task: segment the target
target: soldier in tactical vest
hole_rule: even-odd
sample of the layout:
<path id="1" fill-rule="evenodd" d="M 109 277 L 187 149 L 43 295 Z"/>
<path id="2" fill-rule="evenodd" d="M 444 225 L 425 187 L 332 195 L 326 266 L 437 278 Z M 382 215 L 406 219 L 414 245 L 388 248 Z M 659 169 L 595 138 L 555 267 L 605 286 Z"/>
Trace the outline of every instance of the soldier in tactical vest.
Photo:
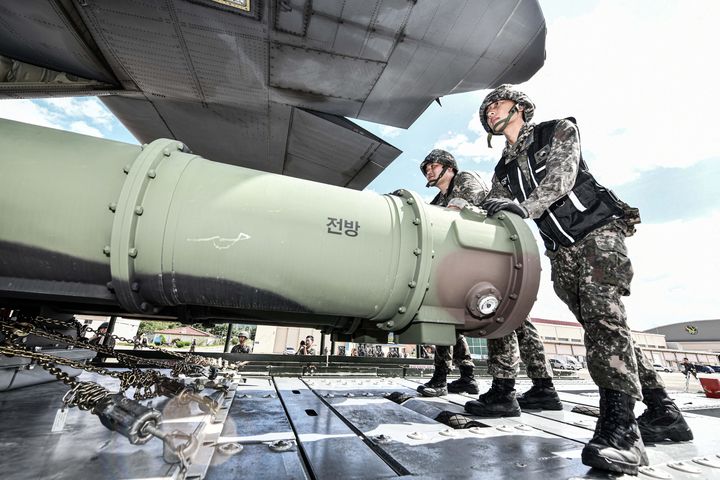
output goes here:
<path id="1" fill-rule="evenodd" d="M 493 135 L 505 135 L 506 144 L 493 176 L 491 190 L 483 204 L 489 216 L 505 211 L 535 220 L 551 261 L 551 276 L 556 293 L 567 305 L 584 328 L 589 373 L 600 389 L 600 414 L 594 435 L 582 452 L 583 463 L 593 467 L 636 475 L 639 466 L 648 464 L 643 442 L 692 440 L 692 433 L 677 407 L 667 395 L 663 383 L 648 360 L 633 343 L 621 297 L 629 294 L 633 272 L 625 245 L 625 237 L 635 233 L 634 225 L 640 222 L 639 212 L 618 199 L 612 192 L 597 183 L 582 158 L 578 129 L 573 118 L 544 122 L 537 125 L 530 123 L 535 107 L 527 96 L 508 85 L 502 85 L 487 95 L 479 110 L 480 121 L 488 134 L 488 146 Z M 643 400 L 649 407 L 636 421 L 633 411 L 635 400 Z"/>
<path id="2" fill-rule="evenodd" d="M 561 410 L 562 405 L 552 383 L 552 374 L 547 365 L 539 334 L 528 318 L 521 327 L 511 334 L 501 338 L 488 340 L 488 370 L 494 379 L 490 390 L 466 407 L 471 413 L 485 417 L 504 417 L 519 416 L 521 408 Z M 421 170 L 428 180 L 426 187 L 437 187 L 440 191 L 430 204 L 451 208 L 461 209 L 468 205 L 481 205 L 488 191 L 481 178 L 474 172 L 458 171 L 457 164 L 453 156 L 444 150 L 434 149 L 421 163 Z M 426 384 L 417 388 L 423 396 L 436 396 L 445 395 L 449 392 L 478 394 L 479 390 L 473 374 L 474 366 L 469 353 L 468 345 L 463 335 L 458 335 L 455 347 L 436 346 L 434 358 L 434 375 Z M 521 357 L 526 366 L 528 376 L 533 379 L 534 386 L 527 392 L 516 399 L 514 387 Z M 459 367 L 461 377 L 447 385 L 447 376 L 454 363 Z"/>

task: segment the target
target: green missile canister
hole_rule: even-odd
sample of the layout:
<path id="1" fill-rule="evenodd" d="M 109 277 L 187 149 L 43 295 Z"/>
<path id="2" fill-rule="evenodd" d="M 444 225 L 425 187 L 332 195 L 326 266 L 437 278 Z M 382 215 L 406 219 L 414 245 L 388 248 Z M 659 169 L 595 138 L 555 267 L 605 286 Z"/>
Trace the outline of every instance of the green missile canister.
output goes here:
<path id="1" fill-rule="evenodd" d="M 484 211 L 469 207 L 459 212 L 425 204 L 417 194 L 407 191 L 378 195 L 210 161 L 189 152 L 180 141 L 161 139 L 141 147 L 0 119 L 0 179 L 0 306 L 11 308 L 48 307 L 66 312 L 105 314 L 189 321 L 249 320 L 267 324 L 309 326 L 352 337 L 393 333 L 405 343 L 454 344 L 456 328 L 469 335 L 493 338 L 506 335 L 521 324 L 535 300 L 540 273 L 538 249 L 531 232 L 519 217 L 505 213 L 487 219 Z"/>

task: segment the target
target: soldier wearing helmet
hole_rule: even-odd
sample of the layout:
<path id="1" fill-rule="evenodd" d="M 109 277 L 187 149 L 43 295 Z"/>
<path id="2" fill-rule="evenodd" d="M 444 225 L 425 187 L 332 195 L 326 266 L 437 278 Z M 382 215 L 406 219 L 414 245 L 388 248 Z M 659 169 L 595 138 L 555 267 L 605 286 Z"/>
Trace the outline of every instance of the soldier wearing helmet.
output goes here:
<path id="1" fill-rule="evenodd" d="M 461 209 L 469 204 L 479 206 L 487 193 L 487 188 L 479 176 L 471 172 L 459 172 L 456 160 L 450 152 L 440 149 L 433 149 L 420 164 L 420 168 L 427 181 L 426 187 L 436 187 L 439 191 L 430 204 L 457 209 Z M 473 373 L 474 365 L 470 356 L 467 342 L 463 335 L 458 335 L 456 344 L 454 348 L 449 346 L 436 346 L 434 356 L 434 372 L 432 378 L 426 383 L 418 387 L 418 391 L 423 395 L 433 397 L 447 394 L 449 390 L 454 393 L 466 392 L 475 394 L 479 392 Z M 447 376 L 452 367 L 453 362 L 460 368 L 461 378 L 447 385 Z"/>
<path id="2" fill-rule="evenodd" d="M 483 408 L 476 408 L 474 412 L 486 417 L 511 417 L 520 415 L 520 406 L 512 388 L 499 391 L 497 385 L 513 385 L 518 372 L 520 358 L 525 364 L 529 378 L 542 379 L 544 383 L 527 393 L 524 406 L 540 409 L 562 409 L 562 405 L 551 381 L 551 372 L 547 367 L 540 336 L 527 318 L 518 330 L 502 338 L 488 340 L 488 371 L 493 377 L 494 388 L 479 398 Z M 421 170 L 428 180 L 428 186 L 436 186 L 440 191 L 430 204 L 451 208 L 460 209 L 467 205 L 479 206 L 485 198 L 488 191 L 480 176 L 474 172 L 458 171 L 457 163 L 451 153 L 436 148 L 421 162 Z M 434 356 L 434 374 L 428 382 L 418 387 L 418 391 L 424 396 L 442 396 L 449 392 L 479 394 L 478 385 L 474 378 L 474 367 L 465 336 L 458 335 L 455 347 L 436 346 Z M 448 384 L 447 377 L 454 363 L 460 369 L 460 378 Z"/>
<path id="3" fill-rule="evenodd" d="M 251 347 L 247 343 L 249 336 L 249 332 L 243 330 L 238 333 L 238 343 L 231 349 L 231 353 L 242 353 L 247 354 L 251 353 Z"/>
<path id="4" fill-rule="evenodd" d="M 114 349 L 116 343 L 115 338 L 108 333 L 109 326 L 109 322 L 102 322 L 98 327 L 96 333 L 90 338 L 89 343 L 93 345 L 103 346 L 107 348 Z M 100 364 L 104 362 L 107 356 L 100 353 L 97 353 L 96 357 L 91 362 L 95 364 Z"/>
<path id="5" fill-rule="evenodd" d="M 600 414 L 594 436 L 582 451 L 582 462 L 592 467 L 636 475 L 640 466 L 648 464 L 643 442 L 691 440 L 693 435 L 678 408 L 668 397 L 663 383 L 647 359 L 633 343 L 621 297 L 629 294 L 633 272 L 624 239 L 635 232 L 634 225 L 640 222 L 638 211 L 621 201 L 611 191 L 596 183 L 582 157 L 578 130 L 574 118 L 554 120 L 537 124 L 530 123 L 535 107 L 527 96 L 508 85 L 502 85 L 489 94 L 480 107 L 480 120 L 490 137 L 502 134 L 507 142 L 495 170 L 490 191 L 483 205 L 489 217 L 505 210 L 535 220 L 551 261 L 551 274 L 556 294 L 565 302 L 584 328 L 589 373 L 600 389 Z M 636 421 L 633 409 L 635 401 L 642 399 L 649 407 Z M 474 402 L 470 402 L 465 409 L 472 411 Z"/>
<path id="6" fill-rule="evenodd" d="M 492 148 L 491 143 L 492 136 L 497 135 L 503 135 L 508 126 L 512 123 L 508 133 L 518 129 L 521 123 L 529 123 L 534 116 L 535 106 L 531 100 L 523 93 L 513 89 L 511 85 L 504 84 L 500 86 L 488 95 L 483 102 L 479 111 L 481 123 L 483 127 L 488 134 L 487 140 L 489 148 Z M 489 108 L 491 111 L 488 117 Z"/>
<path id="7" fill-rule="evenodd" d="M 114 348 L 115 344 L 115 339 L 108 334 L 109 322 L 102 322 L 98 327 L 96 333 L 89 341 L 89 343 L 97 345 L 101 345 L 106 346 L 110 348 Z"/>
<path id="8" fill-rule="evenodd" d="M 440 191 L 430 204 L 459 209 L 469 205 L 479 205 L 487 193 L 487 188 L 481 178 L 473 172 L 459 172 L 456 161 L 452 154 L 442 149 L 434 149 L 425 157 L 420 166 L 421 171 L 427 180 L 426 187 L 437 187 Z"/>
<path id="9" fill-rule="evenodd" d="M 421 172 L 429 179 L 425 187 L 435 187 L 441 181 L 446 190 L 449 183 L 453 177 L 458 172 L 457 163 L 453 156 L 449 152 L 439 149 L 433 149 L 426 157 L 420 165 Z M 448 169 L 451 169 L 451 173 L 447 175 Z"/>

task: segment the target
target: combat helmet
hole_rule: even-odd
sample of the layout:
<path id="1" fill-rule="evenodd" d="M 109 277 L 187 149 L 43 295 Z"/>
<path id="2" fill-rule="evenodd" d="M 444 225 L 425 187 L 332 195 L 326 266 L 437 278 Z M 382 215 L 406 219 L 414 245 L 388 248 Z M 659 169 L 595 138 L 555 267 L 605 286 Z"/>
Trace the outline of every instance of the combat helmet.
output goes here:
<path id="1" fill-rule="evenodd" d="M 534 114 L 535 106 L 528 96 L 522 92 L 514 89 L 512 85 L 508 84 L 503 84 L 496 88 L 486 96 L 479 109 L 479 116 L 483 127 L 488 134 L 488 146 L 491 147 L 490 140 L 493 135 L 500 135 L 512 116 L 517 110 L 517 105 L 524 106 L 523 117 L 526 122 L 530 122 Z M 487 124 L 486 111 L 489 105 L 500 100 L 510 100 L 515 102 L 515 106 L 511 109 L 510 113 L 505 119 L 499 120 L 498 124 L 504 122 L 500 129 L 494 130 Z"/>
<path id="2" fill-rule="evenodd" d="M 453 155 L 446 151 L 441 149 L 433 149 L 420 164 L 420 168 L 423 175 L 425 175 L 425 169 L 427 165 L 434 163 L 442 164 L 444 168 L 436 180 L 427 183 L 425 187 L 431 187 L 435 186 L 437 182 L 446 172 L 447 168 L 451 168 L 456 174 L 458 171 L 457 163 Z"/>

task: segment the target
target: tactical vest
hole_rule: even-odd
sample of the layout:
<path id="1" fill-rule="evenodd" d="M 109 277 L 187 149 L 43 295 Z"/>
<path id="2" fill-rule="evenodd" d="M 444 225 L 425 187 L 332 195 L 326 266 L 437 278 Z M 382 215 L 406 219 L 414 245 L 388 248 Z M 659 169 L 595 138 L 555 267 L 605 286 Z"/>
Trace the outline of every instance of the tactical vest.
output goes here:
<path id="1" fill-rule="evenodd" d="M 550 251 L 556 251 L 561 246 L 568 247 L 582 239 L 592 231 L 617 219 L 625 216 L 625 205 L 608 189 L 598 184 L 588 170 L 581 153 L 579 167 L 574 185 L 571 191 L 552 204 L 539 218 L 535 220 L 546 247 Z M 515 158 L 510 163 L 499 162 L 495 169 L 495 176 L 520 202 L 524 202 L 546 175 L 547 151 L 537 155 L 542 148 L 551 144 L 556 124 L 560 120 L 554 120 L 535 125 L 533 133 L 533 142 L 527 151 L 530 175 L 530 182 L 526 181 Z M 576 120 L 570 117 L 566 119 L 576 125 Z"/>

